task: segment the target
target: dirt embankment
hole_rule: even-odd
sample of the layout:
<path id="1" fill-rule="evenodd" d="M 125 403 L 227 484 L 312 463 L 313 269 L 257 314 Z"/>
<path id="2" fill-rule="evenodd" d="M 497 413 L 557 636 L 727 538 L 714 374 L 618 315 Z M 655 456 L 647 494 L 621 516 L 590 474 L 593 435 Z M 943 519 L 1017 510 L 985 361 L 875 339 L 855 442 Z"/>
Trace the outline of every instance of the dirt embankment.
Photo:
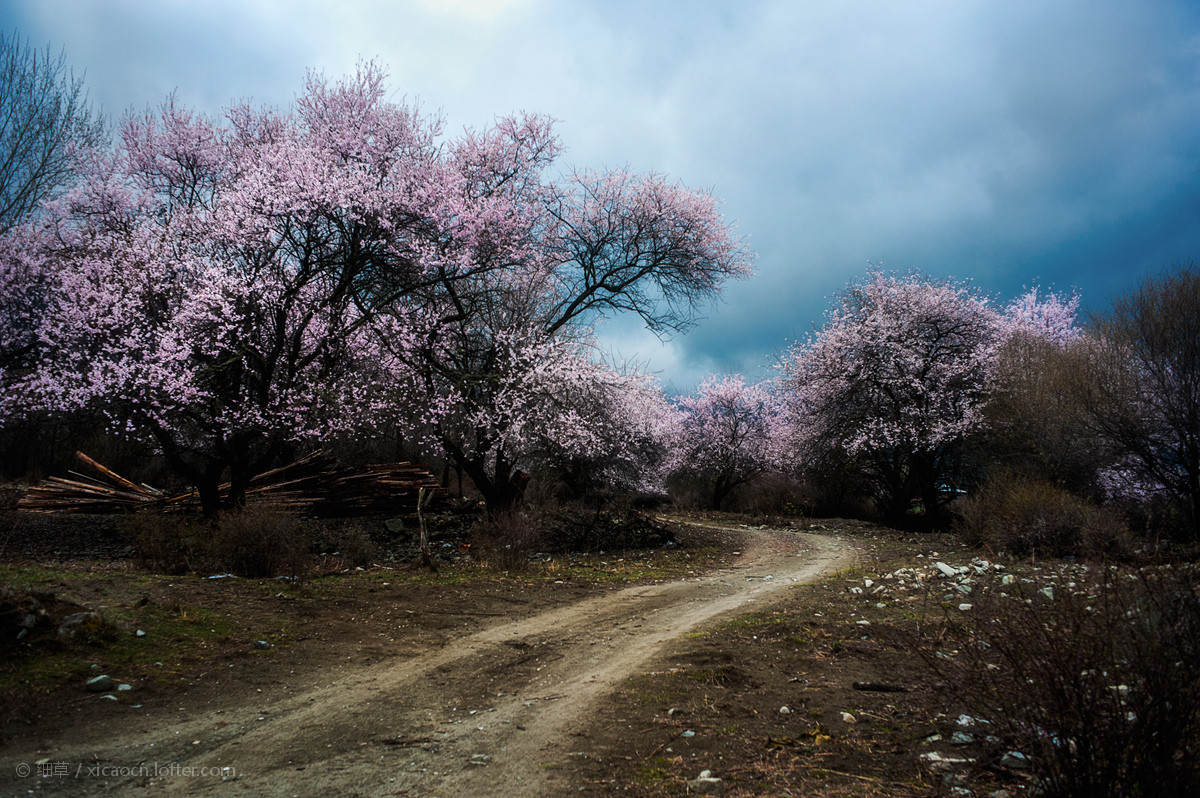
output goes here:
<path id="1" fill-rule="evenodd" d="M 8 745 L 0 781 L 9 790 L 68 795 L 112 794 L 151 784 L 170 793 L 196 792 L 225 795 L 461 795 L 526 796 L 566 794 L 551 765 L 579 747 L 597 702 L 687 631 L 714 617 L 763 602 L 781 589 L 852 564 L 855 554 L 846 542 L 829 536 L 750 528 L 734 565 L 717 573 L 660 584 L 638 586 L 508 616 L 489 616 L 446 642 L 388 651 L 386 646 L 374 646 L 374 660 L 349 662 L 336 647 L 287 677 L 253 684 L 233 681 L 197 700 L 148 704 Z M 66 763 L 70 775 L 20 777 L 17 766 L 33 767 L 38 761 L 48 774 L 56 763 Z"/>

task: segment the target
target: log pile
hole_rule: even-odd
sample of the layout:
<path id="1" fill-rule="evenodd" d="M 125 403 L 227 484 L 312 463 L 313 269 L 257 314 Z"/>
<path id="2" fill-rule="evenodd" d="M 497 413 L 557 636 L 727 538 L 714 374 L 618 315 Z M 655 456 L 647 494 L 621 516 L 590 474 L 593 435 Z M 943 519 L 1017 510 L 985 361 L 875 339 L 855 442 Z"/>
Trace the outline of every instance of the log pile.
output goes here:
<path id="1" fill-rule="evenodd" d="M 426 470 L 407 462 L 371 465 L 359 468 L 344 467 L 334 458 L 318 451 L 279 468 L 260 474 L 251 481 L 246 491 L 246 502 L 266 502 L 295 509 L 303 514 L 321 516 L 350 516 L 400 514 L 414 511 L 421 491 L 437 500 L 446 496 L 437 478 Z M 71 472 L 71 478 L 52 477 L 29 489 L 18 503 L 18 510 L 43 513 L 194 512 L 199 509 L 199 497 L 196 491 L 174 494 L 132 482 L 78 451 L 76 457 L 97 476 Z M 230 485 L 219 486 L 223 499 L 228 496 Z"/>

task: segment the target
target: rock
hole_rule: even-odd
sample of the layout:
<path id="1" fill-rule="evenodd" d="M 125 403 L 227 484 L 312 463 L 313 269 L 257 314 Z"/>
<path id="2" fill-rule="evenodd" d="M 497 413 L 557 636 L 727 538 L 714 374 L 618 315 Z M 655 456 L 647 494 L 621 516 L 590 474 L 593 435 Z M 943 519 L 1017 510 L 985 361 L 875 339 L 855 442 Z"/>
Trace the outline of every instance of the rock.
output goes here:
<path id="1" fill-rule="evenodd" d="M 948 757 L 936 752 L 927 752 L 920 755 L 920 760 L 923 765 L 934 771 L 945 771 L 963 767 L 974 763 L 975 759 L 956 757 Z"/>
<path id="2" fill-rule="evenodd" d="M 266 650 L 271 648 L 271 644 L 265 640 L 258 640 L 253 642 L 253 648 L 260 650 Z"/>
<path id="3" fill-rule="evenodd" d="M 711 770 L 703 770 L 697 778 L 688 782 L 690 790 L 700 794 L 717 795 L 724 794 L 724 786 L 723 782 L 720 778 L 713 776 Z"/>
<path id="4" fill-rule="evenodd" d="M 999 763 L 1002 767 L 1018 770 L 1026 771 L 1031 769 L 1032 763 L 1030 759 L 1022 753 L 1014 751 L 1008 751 L 1001 759 Z"/>
<path id="5" fill-rule="evenodd" d="M 943 562 L 939 561 L 934 565 L 942 575 L 949 578 L 954 578 L 958 576 L 958 570 L 951 566 L 950 566 Z"/>
<path id="6" fill-rule="evenodd" d="M 89 692 L 102 693 L 110 691 L 114 688 L 114 681 L 109 675 L 100 675 L 87 680 L 85 687 Z"/>
<path id="7" fill-rule="evenodd" d="M 786 706 L 780 706 L 779 713 L 784 715 L 791 714 L 790 708 Z"/>
<path id="8" fill-rule="evenodd" d="M 117 685 L 117 692 L 123 692 L 130 691 L 133 689 L 131 684 L 122 683 Z"/>
<path id="9" fill-rule="evenodd" d="M 841 712 L 841 720 L 846 723 L 853 724 L 857 722 L 857 720 L 854 715 L 848 712 Z"/>
<path id="10" fill-rule="evenodd" d="M 66 640 L 73 639 L 81 631 L 95 631 L 101 626 L 102 620 L 97 612 L 85 611 L 72 614 L 63 619 L 58 628 L 57 634 L 60 639 Z"/>
<path id="11" fill-rule="evenodd" d="M 686 738 L 690 738 L 695 736 L 696 732 L 692 730 L 687 730 L 681 733 L 681 737 Z"/>
<path id="12" fill-rule="evenodd" d="M 950 742 L 954 745 L 964 745 L 971 744 L 974 740 L 974 736 L 968 733 L 957 731 L 952 734 Z"/>

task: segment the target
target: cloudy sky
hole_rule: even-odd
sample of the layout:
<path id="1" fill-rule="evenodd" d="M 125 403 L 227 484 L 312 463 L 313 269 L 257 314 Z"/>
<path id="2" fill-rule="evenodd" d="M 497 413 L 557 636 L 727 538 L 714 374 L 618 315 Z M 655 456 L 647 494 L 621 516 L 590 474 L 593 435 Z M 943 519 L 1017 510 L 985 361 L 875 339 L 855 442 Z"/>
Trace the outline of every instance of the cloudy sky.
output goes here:
<path id="1" fill-rule="evenodd" d="M 656 170 L 714 192 L 758 259 L 756 277 L 727 288 L 723 300 L 691 334 L 663 343 L 627 324 L 609 325 L 604 338 L 621 356 L 649 363 L 673 389 L 688 391 L 708 371 L 768 374 L 773 353 L 818 327 L 833 295 L 872 266 L 973 280 L 978 289 L 1006 301 L 1030 285 L 1081 291 L 1086 309 L 1100 311 L 1142 276 L 1200 256 L 1200 3 L 1114 0 L 903 0 L 397 0 L 0 0 L 0 29 L 64 51 L 77 73 L 84 72 L 91 99 L 112 116 L 157 105 L 172 90 L 182 103 L 214 115 L 235 98 L 286 109 L 300 89 L 307 68 L 345 75 L 364 57 L 386 65 L 395 97 L 444 114 L 449 132 L 488 124 L 496 115 L 527 109 L 555 117 L 569 164 Z"/>

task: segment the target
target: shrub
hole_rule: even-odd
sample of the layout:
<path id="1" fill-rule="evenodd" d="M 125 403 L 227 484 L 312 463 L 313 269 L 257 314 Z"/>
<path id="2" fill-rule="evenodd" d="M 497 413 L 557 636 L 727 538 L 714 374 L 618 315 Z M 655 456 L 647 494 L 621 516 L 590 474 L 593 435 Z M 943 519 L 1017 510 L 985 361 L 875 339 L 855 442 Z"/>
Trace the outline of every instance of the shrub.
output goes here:
<path id="1" fill-rule="evenodd" d="M 345 521 L 331 526 L 327 521 L 319 534 L 329 552 L 336 554 L 348 568 L 353 568 L 368 565 L 378 557 L 379 550 L 370 533 L 368 526 L 360 521 Z"/>
<path id="2" fill-rule="evenodd" d="M 1050 798 L 1100 798 L 1124 796 L 1192 796 L 1200 794 L 1200 588 L 1197 570 L 1162 568 L 1131 571 L 1108 567 L 1088 570 L 1079 568 L 1051 579 L 992 582 L 975 587 L 970 612 L 951 611 L 939 622 L 924 629 L 918 647 L 928 665 L 972 715 L 985 721 L 993 765 L 1006 751 L 1016 750 L 1030 757 L 1043 796 Z"/>
<path id="3" fill-rule="evenodd" d="M 546 549 L 549 538 L 546 517 L 531 507 L 527 507 L 490 514 L 474 526 L 471 535 L 471 553 L 478 559 L 494 567 L 509 570 L 517 570 L 526 566 L 532 553 Z"/>
<path id="4" fill-rule="evenodd" d="M 308 564 L 312 536 L 294 515 L 274 507 L 258 504 L 225 512 L 214 522 L 192 517 L 135 515 L 126 520 L 127 532 L 135 548 L 135 557 L 141 565 L 170 574 L 177 574 L 205 570 L 229 572 L 248 577 L 296 576 L 303 574 Z"/>
<path id="5" fill-rule="evenodd" d="M 993 476 L 976 494 L 961 501 L 955 527 L 969 545 L 983 546 L 1017 555 L 1055 556 L 1072 555 L 1099 556 L 1125 556 L 1129 550 L 1127 528 L 1115 514 L 1098 507 L 1048 482 L 1022 479 L 1009 474 Z"/>
<path id="6" fill-rule="evenodd" d="M 211 525 L 192 517 L 135 514 L 123 520 L 126 534 L 134 548 L 134 560 L 142 567 L 169 574 L 181 574 L 207 567 L 211 558 L 211 548 L 212 530 Z"/>
<path id="7" fill-rule="evenodd" d="M 213 554 L 217 565 L 241 576 L 254 577 L 298 576 L 303 574 L 308 563 L 311 536 L 305 533 L 297 517 L 289 512 L 267 505 L 254 504 L 222 513 L 213 530 Z"/>

